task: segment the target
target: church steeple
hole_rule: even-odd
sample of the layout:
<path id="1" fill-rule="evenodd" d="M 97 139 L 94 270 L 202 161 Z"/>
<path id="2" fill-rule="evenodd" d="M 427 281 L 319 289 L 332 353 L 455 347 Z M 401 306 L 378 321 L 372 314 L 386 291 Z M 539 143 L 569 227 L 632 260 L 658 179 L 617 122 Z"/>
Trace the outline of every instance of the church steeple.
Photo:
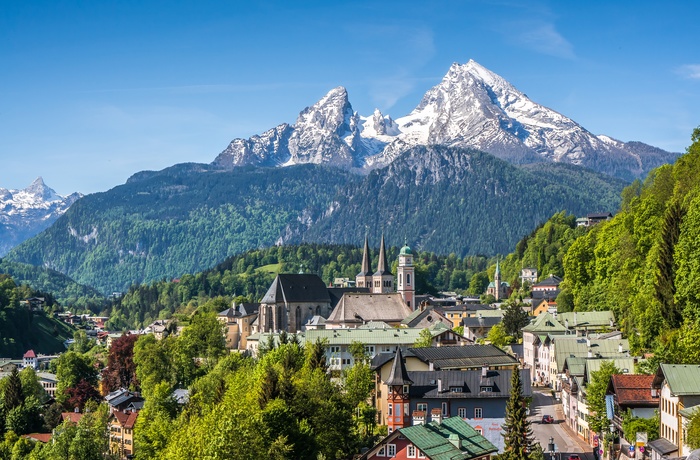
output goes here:
<path id="1" fill-rule="evenodd" d="M 390 375 L 388 379 L 385 383 L 388 387 L 387 398 L 387 424 L 391 432 L 410 425 L 410 385 L 414 383 L 409 377 L 403 359 L 400 347 L 398 347 L 394 359 Z"/>
<path id="2" fill-rule="evenodd" d="M 378 264 L 377 270 L 373 276 L 373 284 L 372 293 L 389 293 L 394 292 L 393 279 L 392 273 L 387 269 L 386 258 L 386 252 L 384 239 L 384 235 L 382 234 Z"/>
<path id="3" fill-rule="evenodd" d="M 499 260 L 497 258 L 497 262 L 494 277 L 494 282 L 495 294 L 494 296 L 497 301 L 500 300 L 501 294 L 501 277 L 499 264 Z"/>
<path id="4" fill-rule="evenodd" d="M 361 272 L 356 275 L 356 287 L 363 288 L 368 288 L 372 289 L 372 272 L 370 266 L 370 254 L 369 249 L 368 238 L 366 235 L 365 238 L 364 247 L 362 261 Z"/>
<path id="5" fill-rule="evenodd" d="M 412 251 L 409 246 L 405 243 L 401 249 L 399 255 L 399 259 L 397 269 L 397 290 L 402 296 L 404 301 L 410 308 L 415 309 L 416 307 L 414 300 L 415 290 L 415 282 Z"/>

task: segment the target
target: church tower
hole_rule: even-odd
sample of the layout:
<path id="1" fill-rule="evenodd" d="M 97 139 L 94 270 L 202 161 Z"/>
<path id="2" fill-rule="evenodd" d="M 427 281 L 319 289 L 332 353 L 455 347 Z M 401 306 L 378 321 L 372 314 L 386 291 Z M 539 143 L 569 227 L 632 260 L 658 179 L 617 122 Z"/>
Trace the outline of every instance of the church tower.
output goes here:
<path id="1" fill-rule="evenodd" d="M 417 307 L 414 302 L 415 290 L 415 279 L 412 253 L 410 248 L 406 244 L 400 249 L 399 260 L 397 269 L 398 287 L 397 291 L 402 295 L 403 299 L 407 306 L 415 310 Z"/>
<path id="2" fill-rule="evenodd" d="M 369 288 L 372 292 L 372 282 L 373 276 L 370 267 L 370 260 L 368 240 L 366 235 L 365 239 L 363 256 L 362 261 L 361 272 L 356 275 L 356 287 L 361 288 Z"/>
<path id="3" fill-rule="evenodd" d="M 413 382 L 410 379 L 403 361 L 400 346 L 396 351 L 389 379 L 385 382 L 388 388 L 387 399 L 388 404 L 386 421 L 389 433 L 411 425 L 410 402 L 410 386 Z"/>
<path id="4" fill-rule="evenodd" d="M 495 291 L 494 296 L 496 300 L 497 301 L 501 300 L 501 280 L 499 262 L 497 258 L 497 263 L 494 276 L 494 285 Z"/>
<path id="5" fill-rule="evenodd" d="M 391 272 L 387 269 L 386 260 L 386 253 L 384 240 L 384 236 L 382 234 L 378 265 L 377 270 L 372 277 L 373 285 L 371 292 L 374 293 L 390 293 L 394 292 L 393 282 L 394 278 Z"/>

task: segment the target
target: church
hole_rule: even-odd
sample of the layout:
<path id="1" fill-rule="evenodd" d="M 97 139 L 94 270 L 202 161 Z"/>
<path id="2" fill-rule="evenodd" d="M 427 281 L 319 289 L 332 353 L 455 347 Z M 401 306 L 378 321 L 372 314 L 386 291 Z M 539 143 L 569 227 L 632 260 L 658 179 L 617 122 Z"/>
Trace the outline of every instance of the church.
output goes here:
<path id="1" fill-rule="evenodd" d="M 352 288 L 339 288 L 327 287 L 316 274 L 278 274 L 261 301 L 257 323 L 257 331 L 265 333 L 280 331 L 294 332 L 305 330 L 305 326 L 315 317 L 321 317 L 331 322 L 325 327 L 334 328 L 356 327 L 371 321 L 381 321 L 398 324 L 415 309 L 415 280 L 412 251 L 406 244 L 400 250 L 397 272 L 397 289 L 395 289 L 394 276 L 387 265 L 385 242 L 382 235 L 377 270 L 372 272 L 368 238 L 365 239 L 361 270 L 356 277 L 356 286 Z"/>

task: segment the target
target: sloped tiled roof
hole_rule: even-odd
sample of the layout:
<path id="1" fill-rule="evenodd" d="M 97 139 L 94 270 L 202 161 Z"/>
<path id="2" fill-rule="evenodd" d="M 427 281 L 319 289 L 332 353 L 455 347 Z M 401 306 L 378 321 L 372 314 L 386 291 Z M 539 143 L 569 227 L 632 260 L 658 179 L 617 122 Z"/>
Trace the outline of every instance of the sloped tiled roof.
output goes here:
<path id="1" fill-rule="evenodd" d="M 538 334 L 543 333 L 565 333 L 566 329 L 551 313 L 546 312 L 536 317 L 536 318 L 532 323 L 522 328 L 522 331 Z"/>
<path id="2" fill-rule="evenodd" d="M 278 274 L 260 303 L 264 304 L 268 304 L 300 302 L 311 302 L 330 303 L 330 297 L 327 288 L 321 278 L 314 274 Z"/>
<path id="3" fill-rule="evenodd" d="M 611 311 L 586 311 L 584 312 L 566 312 L 558 314 L 558 319 L 561 324 L 566 324 L 568 320 L 568 328 L 578 328 L 576 329 L 590 328 L 609 327 L 611 319 L 614 324 L 614 313 Z"/>
<path id="4" fill-rule="evenodd" d="M 43 443 L 47 443 L 51 440 L 52 434 L 53 433 L 32 433 L 21 436 L 24 438 L 35 441 Z"/>
<path id="5" fill-rule="evenodd" d="M 563 372 L 564 364 L 567 358 L 574 357 L 587 358 L 589 349 L 595 358 L 606 358 L 613 359 L 629 357 L 629 341 L 626 339 L 602 339 L 590 340 L 590 348 L 586 338 L 572 335 L 558 335 L 553 337 L 554 343 L 554 353 L 558 371 L 559 373 Z M 622 353 L 618 350 L 622 344 Z"/>
<path id="6" fill-rule="evenodd" d="M 32 358 L 36 358 L 36 354 L 35 354 L 34 350 L 30 349 L 23 355 L 23 358 L 31 359 Z"/>
<path id="7" fill-rule="evenodd" d="M 465 399 L 506 398 L 510 397 L 512 369 L 488 370 L 485 379 L 482 375 L 483 370 L 479 369 L 462 371 L 454 370 L 426 371 L 409 371 L 408 376 L 413 382 L 409 389 L 411 398 L 434 399 Z M 523 396 L 531 396 L 531 383 L 529 377 L 529 369 L 520 369 L 523 389 Z M 492 391 L 481 391 L 482 387 L 490 387 Z M 458 389 L 461 391 L 454 391 L 450 389 Z M 439 385 L 443 386 L 440 392 Z"/>
<path id="8" fill-rule="evenodd" d="M 489 344 L 474 344 L 474 345 L 438 347 L 411 348 L 409 351 L 416 357 L 426 363 L 433 363 L 434 369 L 472 369 L 479 368 L 485 365 L 495 367 L 515 365 L 518 363 L 517 359 L 496 347 Z"/>
<path id="9" fill-rule="evenodd" d="M 77 424 L 83 416 L 83 414 L 79 412 L 64 412 L 60 414 L 63 421 L 68 420 L 72 423 Z"/>
<path id="10" fill-rule="evenodd" d="M 485 327 L 490 328 L 502 322 L 502 316 L 488 316 L 486 317 L 474 317 L 464 318 L 462 321 L 463 326 L 466 328 L 476 328 Z"/>
<path id="11" fill-rule="evenodd" d="M 600 368 L 604 362 L 612 362 L 615 367 L 623 371 L 623 373 L 629 373 L 634 372 L 635 361 L 634 358 L 618 358 L 606 359 L 592 358 L 590 359 L 586 359 L 586 382 L 590 384 L 592 381 L 592 374 L 600 370 Z"/>
<path id="12" fill-rule="evenodd" d="M 433 422 L 423 425 L 417 425 L 400 429 L 400 433 L 410 441 L 431 460 L 471 459 L 480 457 L 497 452 L 497 448 L 460 417 L 452 417 L 444 420 L 439 424 Z"/>
<path id="13" fill-rule="evenodd" d="M 400 293 L 387 293 L 383 294 L 365 293 L 345 293 L 338 304 L 331 313 L 327 320 L 327 324 L 359 323 L 360 324 L 370 321 L 382 321 L 390 323 L 399 323 L 412 313 L 412 309 L 406 305 Z"/>
<path id="14" fill-rule="evenodd" d="M 562 282 L 562 278 L 559 277 L 554 275 L 550 275 L 549 277 L 533 285 L 532 286 L 533 289 L 539 287 L 543 287 L 558 286 Z"/>
<path id="15" fill-rule="evenodd" d="M 654 407 L 659 405 L 659 396 L 653 397 L 651 390 L 654 375 L 628 374 L 614 374 L 611 379 L 611 387 L 617 398 L 618 405 L 622 406 L 645 407 Z"/>
<path id="16" fill-rule="evenodd" d="M 665 379 L 669 386 L 672 392 L 675 396 L 700 395 L 700 365 L 661 364 L 653 381 L 655 386 L 660 386 L 660 380 Z"/>

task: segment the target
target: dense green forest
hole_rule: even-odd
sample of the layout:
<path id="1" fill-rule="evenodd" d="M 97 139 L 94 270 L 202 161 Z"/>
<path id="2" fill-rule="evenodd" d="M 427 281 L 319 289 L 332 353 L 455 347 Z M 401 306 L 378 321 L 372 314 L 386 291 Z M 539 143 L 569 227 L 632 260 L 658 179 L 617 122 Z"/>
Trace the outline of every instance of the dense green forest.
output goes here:
<path id="1" fill-rule="evenodd" d="M 110 191 L 88 195 L 77 202 L 52 227 L 9 252 L 5 260 L 47 267 L 68 275 L 77 282 L 95 288 L 105 295 L 127 290 L 129 286 L 202 271 L 232 255 L 278 243 L 321 242 L 360 245 L 366 233 L 376 242 L 383 232 L 389 245 L 400 246 L 406 238 L 416 249 L 461 257 L 470 253 L 491 255 L 508 251 L 521 238 L 554 213 L 563 210 L 576 214 L 617 209 L 622 182 L 575 166 L 546 164 L 515 166 L 482 152 L 434 146 L 417 148 L 402 155 L 389 166 L 363 177 L 338 169 L 314 165 L 304 165 L 282 168 L 239 168 L 228 172 L 205 165 L 182 164 L 157 172 L 142 172 Z"/>
<path id="2" fill-rule="evenodd" d="M 44 311 L 30 311 L 27 307 L 20 305 L 20 301 L 32 297 L 44 297 L 48 305 L 52 305 L 56 302 L 51 295 L 33 290 L 25 285 L 17 285 L 12 278 L 0 273 L 0 357 L 19 359 L 28 349 L 34 349 L 36 353 L 51 354 L 65 350 L 64 341 L 73 337 L 74 329 Z"/>

